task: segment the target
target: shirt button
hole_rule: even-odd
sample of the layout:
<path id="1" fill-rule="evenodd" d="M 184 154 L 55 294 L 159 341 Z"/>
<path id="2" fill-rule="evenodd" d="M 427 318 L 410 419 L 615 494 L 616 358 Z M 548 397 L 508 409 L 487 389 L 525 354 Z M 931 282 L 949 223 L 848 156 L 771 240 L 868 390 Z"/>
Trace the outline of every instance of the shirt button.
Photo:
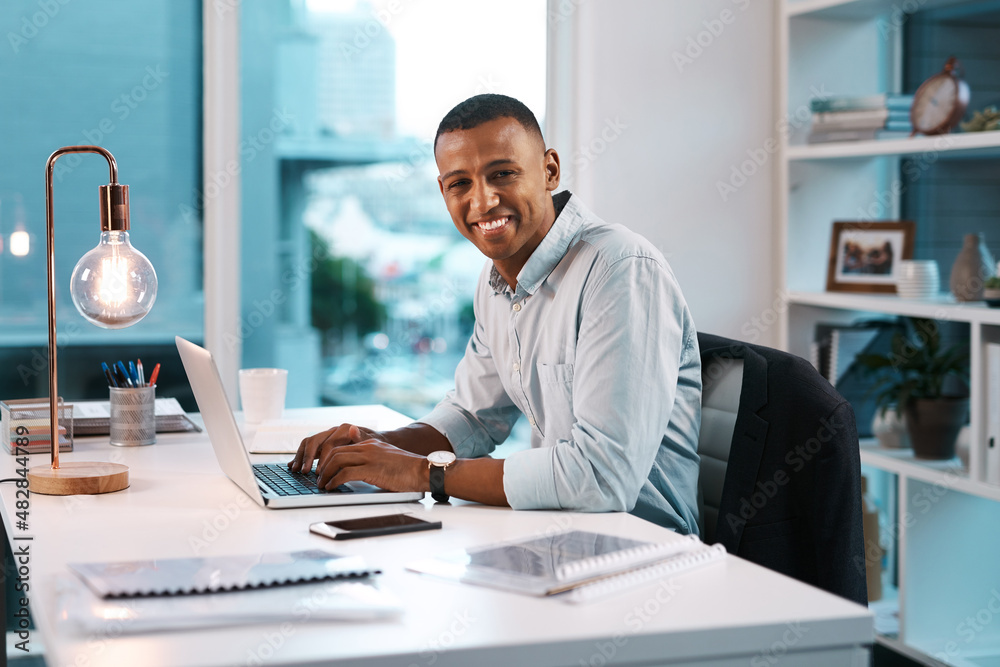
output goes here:
<path id="1" fill-rule="evenodd" d="M 512 368 L 514 372 L 518 372 L 520 369 L 519 363 L 515 362 L 512 367 Z"/>
<path id="2" fill-rule="evenodd" d="M 529 423 L 533 428 L 536 424 L 536 423 L 533 417 L 529 417 Z"/>
<path id="3" fill-rule="evenodd" d="M 515 312 L 519 312 L 521 309 L 521 304 L 519 303 L 515 303 L 512 307 Z"/>

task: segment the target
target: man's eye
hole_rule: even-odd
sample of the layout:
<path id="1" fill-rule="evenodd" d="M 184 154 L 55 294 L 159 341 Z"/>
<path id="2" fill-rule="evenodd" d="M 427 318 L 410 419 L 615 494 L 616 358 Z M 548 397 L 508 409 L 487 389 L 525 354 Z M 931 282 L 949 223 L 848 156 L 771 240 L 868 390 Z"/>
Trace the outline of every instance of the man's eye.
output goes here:
<path id="1" fill-rule="evenodd" d="M 466 180 L 459 180 L 455 181 L 448 185 L 449 190 L 464 186 L 469 182 Z"/>
<path id="2" fill-rule="evenodd" d="M 495 177 L 498 178 L 504 178 L 514 174 L 514 172 L 512 171 L 506 170 L 508 171 L 500 171 L 496 173 Z"/>

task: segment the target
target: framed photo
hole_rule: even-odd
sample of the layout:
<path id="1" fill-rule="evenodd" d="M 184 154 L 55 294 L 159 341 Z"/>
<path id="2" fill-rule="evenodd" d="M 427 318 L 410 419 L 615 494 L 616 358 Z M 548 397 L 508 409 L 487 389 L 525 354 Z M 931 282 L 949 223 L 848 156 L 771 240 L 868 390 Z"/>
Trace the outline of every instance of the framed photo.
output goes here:
<path id="1" fill-rule="evenodd" d="M 826 289 L 830 291 L 895 293 L 899 260 L 912 259 L 915 235 L 915 223 L 910 221 L 861 222 L 837 221 L 833 225 Z"/>

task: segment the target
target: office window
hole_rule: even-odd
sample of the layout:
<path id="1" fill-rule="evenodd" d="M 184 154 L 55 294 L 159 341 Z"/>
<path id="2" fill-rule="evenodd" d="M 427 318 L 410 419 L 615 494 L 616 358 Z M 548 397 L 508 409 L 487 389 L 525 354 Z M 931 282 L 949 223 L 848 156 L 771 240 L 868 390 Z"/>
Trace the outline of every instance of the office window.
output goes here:
<path id="1" fill-rule="evenodd" d="M 520 0 L 499 4 L 448 0 L 422 2 L 343 0 L 255 0 L 241 2 L 242 192 L 242 366 L 281 366 L 290 370 L 288 405 L 382 403 L 415 417 L 430 409 L 453 384 L 453 372 L 471 334 L 473 289 L 486 259 L 455 230 L 438 189 L 431 145 L 439 121 L 452 106 L 476 93 L 497 92 L 520 98 L 544 121 L 546 45 L 546 1 Z"/>
<path id="2" fill-rule="evenodd" d="M 87 323 L 70 302 L 69 278 L 78 259 L 99 242 L 98 186 L 108 183 L 108 164 L 98 155 L 67 155 L 57 161 L 54 180 L 56 275 L 60 394 L 71 400 L 109 396 L 99 361 L 141 357 L 147 366 L 177 358 L 172 339 L 176 333 L 198 340 L 203 336 L 202 230 L 197 208 L 201 190 L 202 4 L 195 0 L 145 0 L 141 3 L 89 0 L 85 2 L 8 0 L 0 4 L 0 23 L 5 27 L 0 56 L 0 140 L 4 154 L 0 174 L 0 398 L 48 396 L 46 251 L 44 175 L 46 160 L 54 150 L 65 145 L 96 144 L 108 149 L 117 159 L 120 182 L 130 185 L 133 245 L 150 259 L 158 274 L 159 289 L 155 307 L 141 323 L 127 329 L 108 331 Z M 186 381 L 176 373 L 163 372 L 160 384 L 163 396 L 186 391 Z"/>

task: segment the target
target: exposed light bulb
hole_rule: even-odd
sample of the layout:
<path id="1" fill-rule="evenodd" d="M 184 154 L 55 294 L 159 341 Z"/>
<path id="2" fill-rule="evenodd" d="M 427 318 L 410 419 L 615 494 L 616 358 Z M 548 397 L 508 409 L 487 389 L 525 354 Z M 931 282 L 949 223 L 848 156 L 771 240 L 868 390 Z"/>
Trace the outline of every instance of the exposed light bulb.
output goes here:
<path id="1" fill-rule="evenodd" d="M 18 257 L 23 257 L 30 253 L 30 236 L 25 230 L 20 229 L 11 233 L 9 244 L 11 254 Z"/>
<path id="2" fill-rule="evenodd" d="M 71 279 L 71 293 L 73 301 L 79 312 L 89 321 L 99 326 L 110 329 L 124 328 L 138 322 L 149 312 L 155 301 L 157 289 L 157 280 L 155 271 L 148 259 L 131 245 L 128 231 L 102 231 L 99 245 L 84 255 L 74 269 Z"/>

